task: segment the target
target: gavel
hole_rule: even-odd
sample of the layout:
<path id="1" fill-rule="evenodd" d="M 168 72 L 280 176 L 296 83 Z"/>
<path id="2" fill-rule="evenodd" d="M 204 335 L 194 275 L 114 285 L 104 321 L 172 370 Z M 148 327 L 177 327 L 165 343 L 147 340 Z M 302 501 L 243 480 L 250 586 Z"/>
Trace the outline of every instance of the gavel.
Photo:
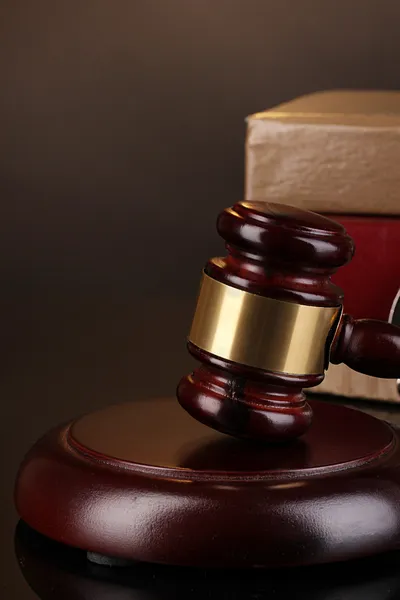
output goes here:
<path id="1" fill-rule="evenodd" d="M 177 390 L 178 401 L 191 416 L 208 426 L 232 436 L 270 442 L 283 442 L 303 435 L 312 424 L 312 412 L 303 390 L 320 384 L 329 365 L 343 363 L 358 372 L 381 378 L 400 378 L 400 328 L 386 322 L 366 319 L 356 320 L 343 312 L 343 291 L 331 281 L 332 275 L 353 258 L 355 243 L 340 224 L 321 215 L 283 204 L 257 201 L 242 201 L 222 211 L 217 220 L 217 232 L 226 241 L 227 256 L 211 258 L 204 267 L 197 304 L 188 339 L 188 350 L 202 365 L 180 380 Z"/>
<path id="2" fill-rule="evenodd" d="M 379 321 L 355 321 L 343 313 L 343 293 L 330 281 L 333 273 L 352 258 L 355 245 L 342 226 L 322 216 L 278 204 L 255 202 L 240 202 L 220 213 L 216 228 L 227 244 L 227 256 L 209 259 L 204 270 L 188 342 L 189 351 L 202 364 L 178 384 L 177 395 L 183 411 L 174 397 L 145 399 L 105 407 L 53 428 L 35 443 L 22 462 L 16 479 L 15 504 L 22 521 L 40 534 L 86 552 L 89 561 L 110 567 L 135 561 L 197 567 L 248 568 L 297 566 L 349 560 L 400 548 L 400 430 L 364 412 L 316 399 L 308 404 L 303 390 L 319 384 L 330 362 L 344 362 L 354 369 L 378 376 L 398 378 L 400 369 L 400 329 Z"/>

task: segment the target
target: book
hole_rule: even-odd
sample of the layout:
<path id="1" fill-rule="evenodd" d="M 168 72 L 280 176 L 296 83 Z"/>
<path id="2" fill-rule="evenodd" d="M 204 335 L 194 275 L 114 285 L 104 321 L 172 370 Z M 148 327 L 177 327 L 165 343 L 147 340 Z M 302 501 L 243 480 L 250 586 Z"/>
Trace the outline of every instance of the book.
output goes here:
<path id="1" fill-rule="evenodd" d="M 269 110 L 251 115 L 247 119 L 245 174 L 245 200 L 267 200 L 289 204 L 326 215 L 341 223 L 355 240 L 356 252 L 352 261 L 337 272 L 331 279 L 344 290 L 344 310 L 356 318 L 369 318 L 389 320 L 391 309 L 400 288 L 400 257 L 398 250 L 400 239 L 400 110 L 400 91 L 360 91 L 336 90 L 316 93 L 298 98 Z M 330 365 L 323 384 L 309 391 L 319 393 L 400 402 L 396 380 L 378 379 L 354 372 L 344 365 Z"/>
<path id="2" fill-rule="evenodd" d="M 358 91 L 336 90 L 310 94 L 248 117 L 245 153 L 245 199 L 250 200 L 285 198 L 288 204 L 293 198 L 297 206 L 316 211 L 327 211 L 336 213 L 400 215 L 400 91 Z"/>

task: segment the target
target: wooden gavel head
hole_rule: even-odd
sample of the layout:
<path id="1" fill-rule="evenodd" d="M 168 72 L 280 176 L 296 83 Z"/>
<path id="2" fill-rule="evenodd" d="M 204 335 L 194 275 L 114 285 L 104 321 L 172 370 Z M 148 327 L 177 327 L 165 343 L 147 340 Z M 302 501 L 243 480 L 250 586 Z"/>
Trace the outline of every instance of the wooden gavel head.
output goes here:
<path id="1" fill-rule="evenodd" d="M 302 390 L 322 383 L 328 364 L 344 362 L 351 368 L 370 375 L 395 378 L 400 376 L 400 337 L 398 328 L 387 323 L 370 320 L 355 321 L 343 312 L 343 292 L 330 281 L 336 270 L 351 260 L 354 252 L 354 242 L 341 225 L 323 216 L 286 205 L 255 201 L 238 203 L 222 212 L 217 219 L 217 232 L 226 240 L 227 256 L 209 259 L 204 269 L 196 308 L 188 340 L 188 351 L 203 364 L 179 382 L 177 393 L 178 401 L 192 416 L 208 426 L 231 435 L 267 441 L 284 441 L 302 435 L 312 423 L 312 411 Z"/>

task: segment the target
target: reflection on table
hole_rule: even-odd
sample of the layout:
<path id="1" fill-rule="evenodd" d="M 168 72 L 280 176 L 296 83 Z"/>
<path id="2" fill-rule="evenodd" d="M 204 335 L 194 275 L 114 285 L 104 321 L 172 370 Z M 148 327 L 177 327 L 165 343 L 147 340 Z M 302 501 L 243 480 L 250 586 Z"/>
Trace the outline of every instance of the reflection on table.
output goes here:
<path id="1" fill-rule="evenodd" d="M 49 540 L 33 531 L 20 521 L 15 532 L 15 550 L 20 569 L 28 584 L 41 600 L 122 600 L 207 599 L 225 598 L 241 600 L 263 598 L 278 600 L 289 598 L 313 600 L 387 600 L 400 598 L 400 552 L 364 560 L 347 563 L 308 568 L 270 571 L 263 570 L 240 571 L 175 568 L 159 565 L 137 564 L 121 567 L 109 567 L 88 562 L 85 552 L 67 547 Z"/>

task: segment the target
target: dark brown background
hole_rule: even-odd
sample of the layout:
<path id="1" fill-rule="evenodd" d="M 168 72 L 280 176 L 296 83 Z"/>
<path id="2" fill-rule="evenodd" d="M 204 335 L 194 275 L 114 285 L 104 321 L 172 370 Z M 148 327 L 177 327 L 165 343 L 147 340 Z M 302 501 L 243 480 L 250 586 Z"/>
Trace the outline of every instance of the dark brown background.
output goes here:
<path id="1" fill-rule="evenodd" d="M 2 206 L 0 256 L 4 274 L 17 281 L 54 286 L 132 285 L 133 280 L 143 289 L 161 290 L 174 284 L 188 290 L 197 278 L 197 270 L 209 253 L 217 248 L 212 227 L 217 210 L 242 196 L 243 178 L 243 150 L 246 115 L 307 92 L 340 87 L 397 88 L 398 81 L 400 5 L 392 0 L 85 0 L 2 0 L 0 7 L 0 129 L 1 133 L 0 178 Z M 178 262 L 182 265 L 184 282 L 175 268 Z M 145 252 L 146 260 L 138 264 L 139 251 Z"/>
<path id="2" fill-rule="evenodd" d="M 49 426 L 86 410 L 143 395 L 173 394 L 178 378 L 191 366 L 184 346 L 202 265 L 207 258 L 223 248 L 213 229 L 217 211 L 242 197 L 245 115 L 315 90 L 338 88 L 398 88 L 400 5 L 393 0 L 6 0 L 0 1 L 0 192 L 1 362 L 0 377 L 2 474 L 0 528 L 3 533 L 3 589 L 18 592 L 14 597 L 31 597 L 27 587 L 17 576 L 18 569 L 10 547 L 15 523 L 11 492 L 16 470 L 25 450 Z"/>

